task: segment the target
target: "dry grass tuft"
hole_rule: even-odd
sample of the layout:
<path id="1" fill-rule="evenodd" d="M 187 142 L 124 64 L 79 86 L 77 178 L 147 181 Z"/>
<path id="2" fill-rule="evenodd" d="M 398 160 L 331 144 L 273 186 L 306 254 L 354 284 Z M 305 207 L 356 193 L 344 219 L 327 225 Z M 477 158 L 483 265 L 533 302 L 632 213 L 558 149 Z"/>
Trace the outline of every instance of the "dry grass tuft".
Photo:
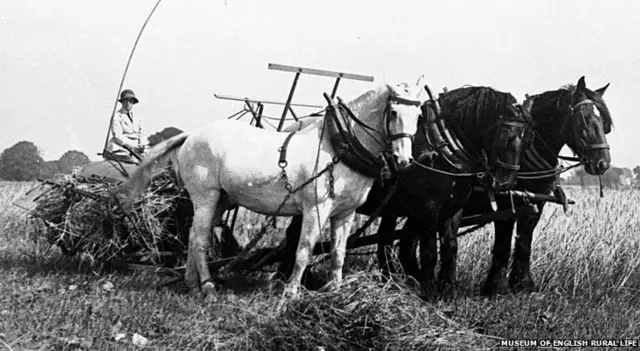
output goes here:
<path id="1" fill-rule="evenodd" d="M 396 280 L 385 280 L 380 274 L 359 272 L 348 277 L 339 291 L 327 293 L 307 292 L 302 299 L 290 302 L 283 313 L 267 323 L 264 328 L 253 334 L 252 338 L 259 339 L 263 349 L 300 350 L 396 350 L 441 348 L 450 349 L 476 349 L 483 345 L 490 346 L 494 341 L 456 323 L 422 300 L 403 283 Z"/>

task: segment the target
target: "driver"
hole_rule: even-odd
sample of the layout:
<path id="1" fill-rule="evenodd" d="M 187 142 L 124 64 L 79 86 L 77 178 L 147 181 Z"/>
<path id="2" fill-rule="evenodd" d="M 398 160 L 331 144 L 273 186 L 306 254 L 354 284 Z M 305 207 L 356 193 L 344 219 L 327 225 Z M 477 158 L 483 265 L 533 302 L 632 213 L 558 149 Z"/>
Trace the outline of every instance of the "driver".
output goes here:
<path id="1" fill-rule="evenodd" d="M 133 106 L 139 102 L 132 89 L 126 89 L 121 92 L 119 101 L 122 107 L 117 111 L 113 117 L 109 134 L 110 138 L 107 145 L 106 150 L 111 158 L 121 161 L 135 163 L 139 161 L 133 154 L 142 155 L 146 147 L 146 137 L 140 116 L 133 114 Z"/>

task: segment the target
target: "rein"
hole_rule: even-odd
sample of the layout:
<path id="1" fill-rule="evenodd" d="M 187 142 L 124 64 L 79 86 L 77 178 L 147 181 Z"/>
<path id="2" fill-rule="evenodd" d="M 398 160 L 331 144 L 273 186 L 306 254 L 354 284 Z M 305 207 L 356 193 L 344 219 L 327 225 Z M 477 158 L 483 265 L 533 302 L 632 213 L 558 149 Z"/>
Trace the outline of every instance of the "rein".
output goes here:
<path id="1" fill-rule="evenodd" d="M 476 176 L 479 178 L 485 177 L 486 173 L 486 172 L 464 173 L 457 173 L 449 172 L 436 168 L 429 166 L 426 165 L 417 160 L 415 160 L 411 163 L 410 168 L 413 164 L 414 165 L 433 172 L 449 176 L 458 177 L 469 177 Z"/>

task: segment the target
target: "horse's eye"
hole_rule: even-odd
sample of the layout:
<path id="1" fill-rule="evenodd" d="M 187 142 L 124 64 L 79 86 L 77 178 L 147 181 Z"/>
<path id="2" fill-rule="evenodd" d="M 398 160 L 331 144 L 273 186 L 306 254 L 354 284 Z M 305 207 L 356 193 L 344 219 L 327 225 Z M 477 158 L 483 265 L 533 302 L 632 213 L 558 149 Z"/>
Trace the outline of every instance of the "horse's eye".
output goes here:
<path id="1" fill-rule="evenodd" d="M 494 144 L 497 147 L 506 147 L 508 143 L 510 135 L 511 134 L 509 129 L 507 128 L 502 128 L 498 133 L 496 136 Z"/>

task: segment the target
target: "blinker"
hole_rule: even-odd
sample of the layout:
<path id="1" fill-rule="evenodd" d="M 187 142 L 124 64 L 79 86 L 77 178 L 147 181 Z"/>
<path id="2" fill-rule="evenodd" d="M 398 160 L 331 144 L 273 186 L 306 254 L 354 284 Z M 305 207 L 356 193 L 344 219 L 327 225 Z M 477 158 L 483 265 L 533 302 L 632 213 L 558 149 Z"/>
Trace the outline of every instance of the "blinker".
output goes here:
<path id="1" fill-rule="evenodd" d="M 532 130 L 525 130 L 524 132 L 523 139 L 524 149 L 528 149 L 532 147 L 535 137 L 535 132 Z"/>
<path id="2" fill-rule="evenodd" d="M 507 147 L 509 139 L 510 133 L 510 132 L 509 128 L 505 126 L 501 128 L 494 141 L 494 146 L 497 147 Z"/>

